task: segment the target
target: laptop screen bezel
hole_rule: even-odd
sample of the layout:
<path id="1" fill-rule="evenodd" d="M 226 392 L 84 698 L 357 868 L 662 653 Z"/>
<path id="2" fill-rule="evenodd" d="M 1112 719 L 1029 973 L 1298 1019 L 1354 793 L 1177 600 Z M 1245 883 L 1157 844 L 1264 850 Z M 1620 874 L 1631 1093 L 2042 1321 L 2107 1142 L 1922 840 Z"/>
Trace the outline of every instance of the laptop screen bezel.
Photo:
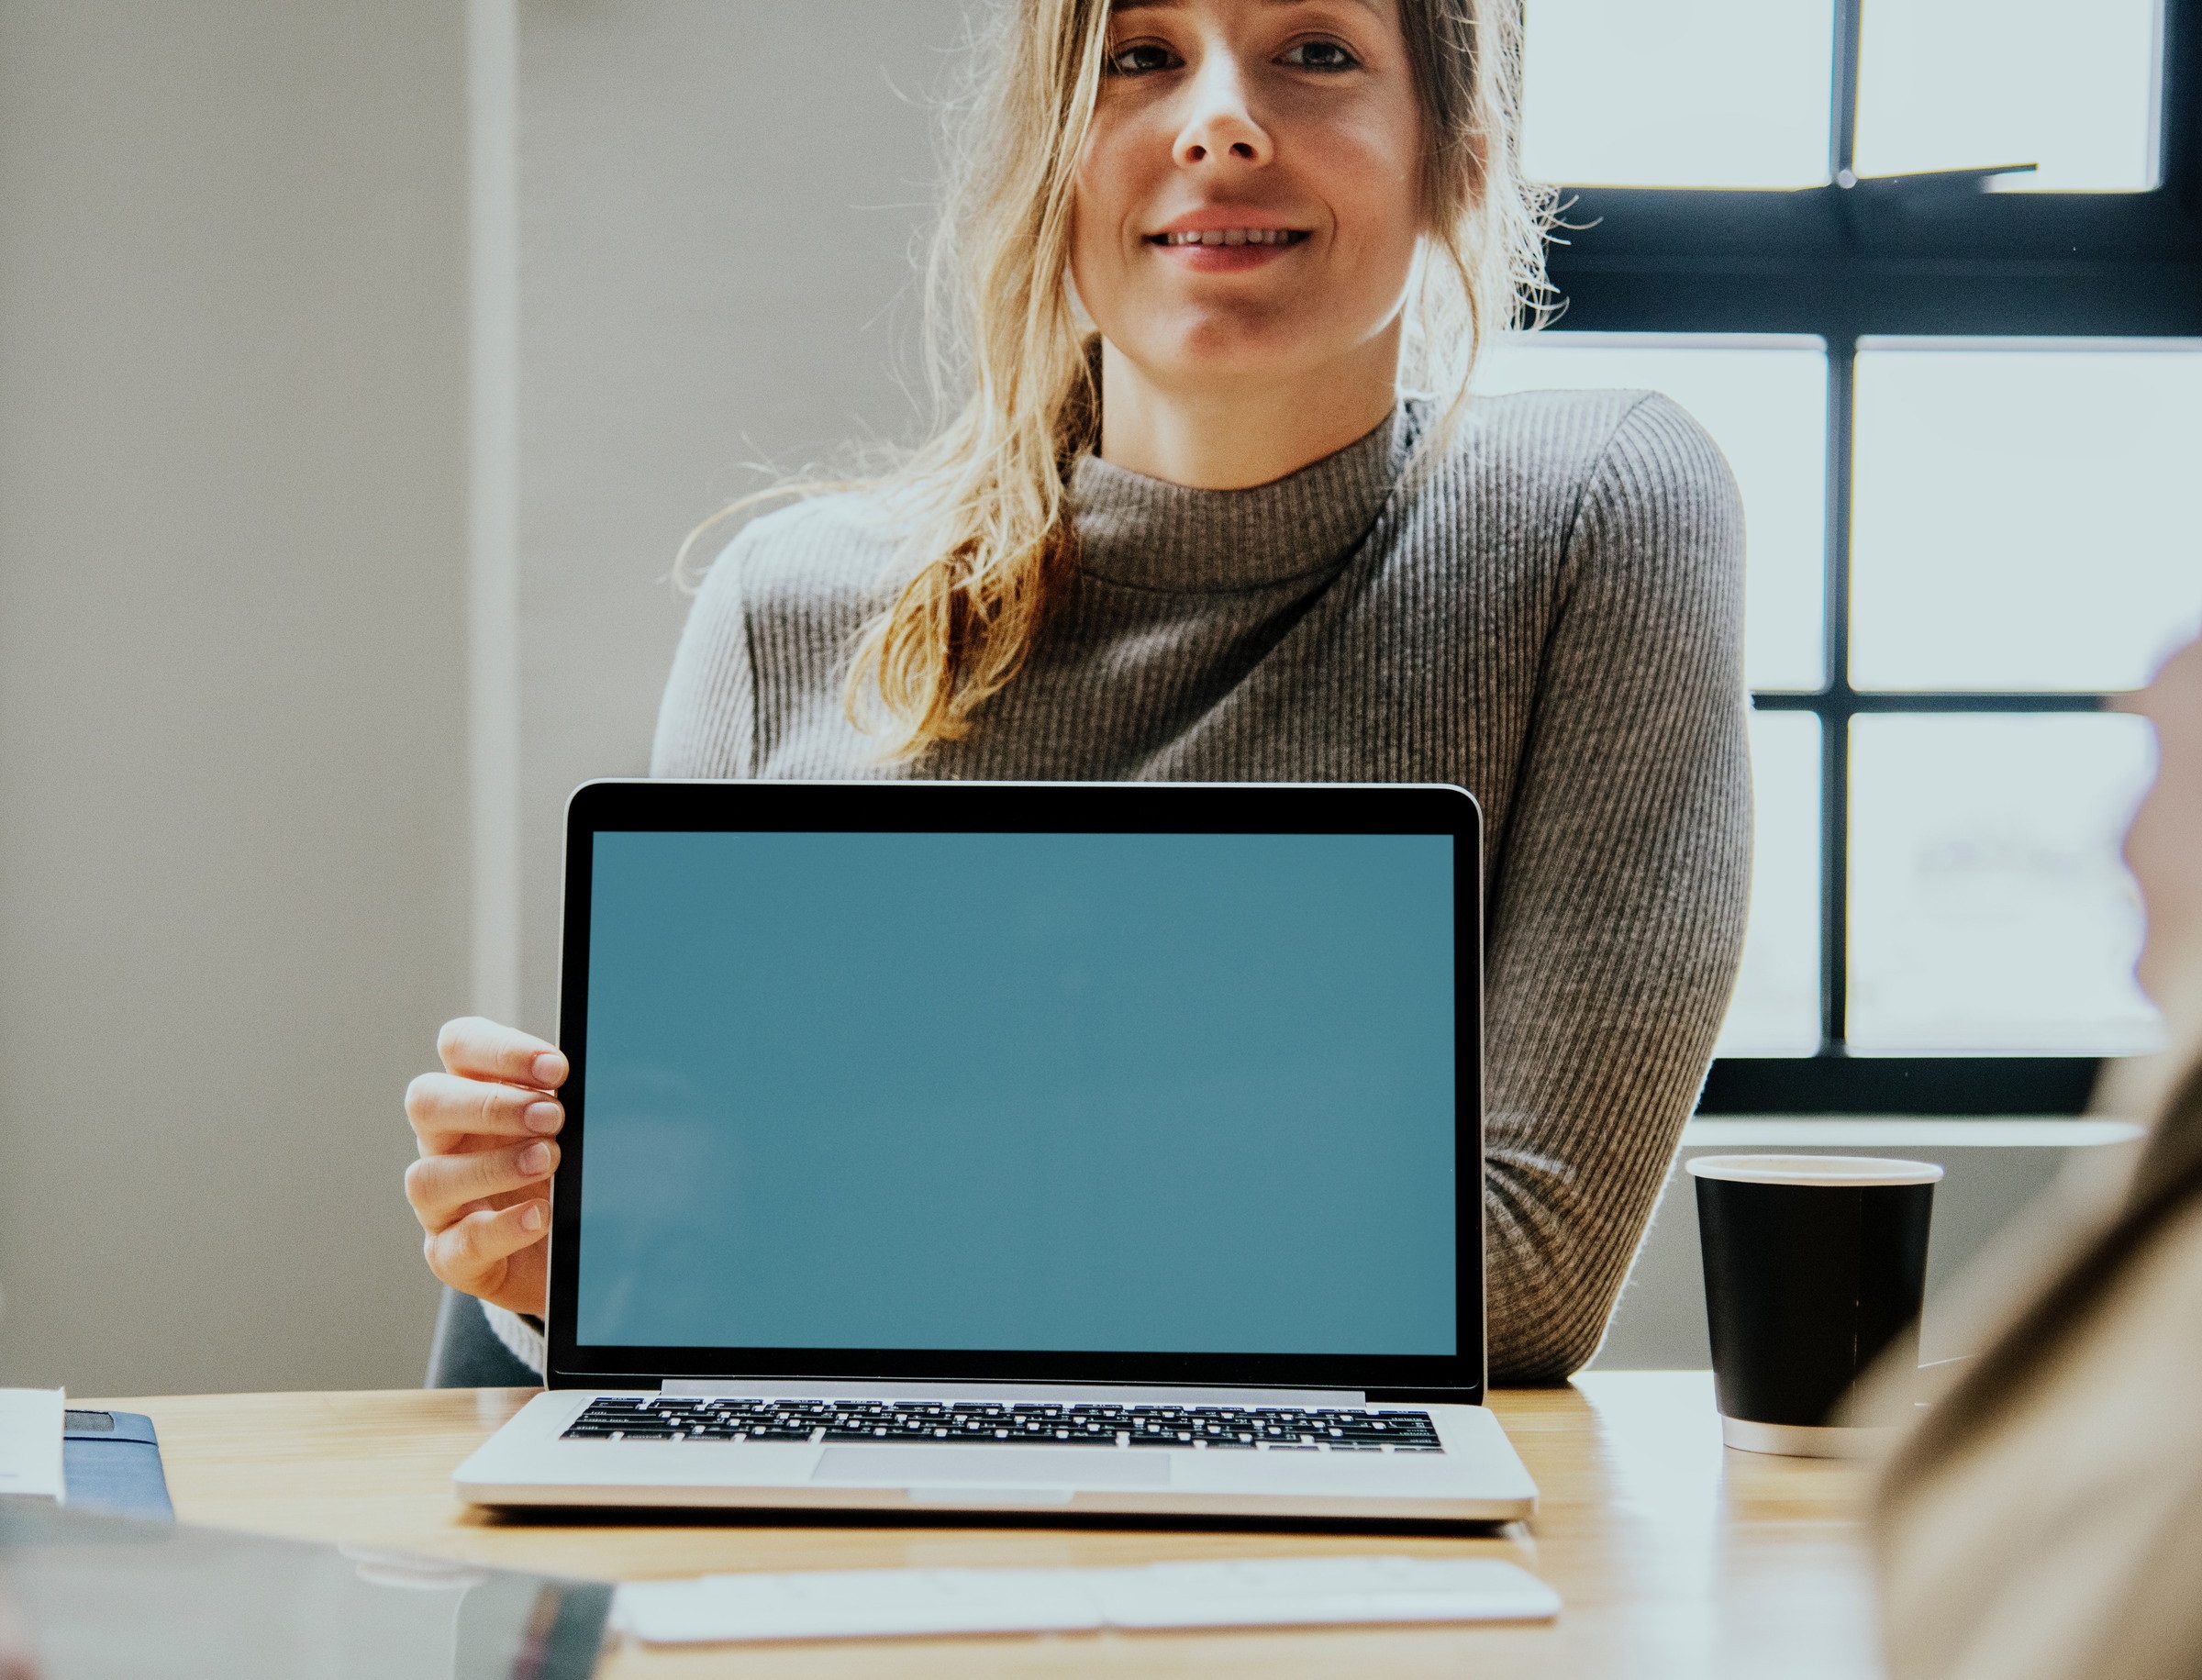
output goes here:
<path id="1" fill-rule="evenodd" d="M 550 1387 L 651 1388 L 669 1379 L 1054 1384 L 1102 1386 L 1218 1386 L 1360 1391 L 1374 1397 L 1480 1403 L 1485 1390 L 1482 815 L 1473 795 L 1452 784 L 896 782 L 706 782 L 603 780 L 576 788 L 567 808 L 560 1042 L 570 1062 L 561 1160 L 552 1183 L 546 1382 Z M 576 1341 L 583 1172 L 586 1151 L 589 939 L 595 836 L 601 831 L 1446 835 L 1454 839 L 1457 1325 L 1456 1354 L 1440 1356 L 689 1347 L 584 1345 Z"/>

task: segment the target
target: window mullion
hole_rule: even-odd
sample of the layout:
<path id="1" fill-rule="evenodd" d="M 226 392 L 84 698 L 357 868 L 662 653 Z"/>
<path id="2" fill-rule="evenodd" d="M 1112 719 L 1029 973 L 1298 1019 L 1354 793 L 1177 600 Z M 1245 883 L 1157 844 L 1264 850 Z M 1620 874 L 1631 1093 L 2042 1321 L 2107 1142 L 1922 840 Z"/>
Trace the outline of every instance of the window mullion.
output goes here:
<path id="1" fill-rule="evenodd" d="M 1833 45 L 1829 180 L 1841 183 L 1853 175 L 1859 64 L 1861 51 L 1863 0 L 1835 0 L 1835 38 Z"/>
<path id="2" fill-rule="evenodd" d="M 1851 550 L 1855 334 L 1848 331 L 1829 339 L 1826 506 L 1828 509 L 1824 583 L 1824 691 L 1829 703 L 1821 714 L 1821 1055 L 1844 1055 L 1847 1036 L 1850 724 L 1854 697 L 1850 680 Z"/>

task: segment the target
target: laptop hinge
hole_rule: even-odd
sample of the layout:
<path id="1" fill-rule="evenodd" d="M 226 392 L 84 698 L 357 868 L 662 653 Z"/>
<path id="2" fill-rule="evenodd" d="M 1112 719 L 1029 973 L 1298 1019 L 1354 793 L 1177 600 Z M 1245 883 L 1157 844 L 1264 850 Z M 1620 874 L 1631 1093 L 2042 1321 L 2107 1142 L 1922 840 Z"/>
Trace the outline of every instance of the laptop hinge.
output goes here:
<path id="1" fill-rule="evenodd" d="M 673 1396 L 787 1399 L 804 1398 L 945 1400 L 1015 1403 L 1161 1404 L 1251 1405 L 1293 1407 L 1358 1406 L 1365 1403 L 1365 1391 L 1277 1389 L 1243 1387 L 914 1382 L 860 1382 L 805 1377 L 773 1381 L 747 1377 L 666 1379 L 660 1392 Z"/>

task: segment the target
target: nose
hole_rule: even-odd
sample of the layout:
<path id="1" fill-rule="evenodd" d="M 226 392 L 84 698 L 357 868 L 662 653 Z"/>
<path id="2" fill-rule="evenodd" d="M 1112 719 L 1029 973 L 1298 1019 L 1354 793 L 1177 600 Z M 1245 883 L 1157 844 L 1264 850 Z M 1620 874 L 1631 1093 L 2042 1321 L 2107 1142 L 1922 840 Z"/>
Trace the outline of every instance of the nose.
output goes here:
<path id="1" fill-rule="evenodd" d="M 1188 88 L 1191 105 L 1173 147 L 1174 161 L 1186 169 L 1228 161 L 1257 166 L 1270 162 L 1273 150 L 1272 139 L 1254 116 L 1240 68 L 1228 55 L 1217 54 L 1206 62 Z"/>

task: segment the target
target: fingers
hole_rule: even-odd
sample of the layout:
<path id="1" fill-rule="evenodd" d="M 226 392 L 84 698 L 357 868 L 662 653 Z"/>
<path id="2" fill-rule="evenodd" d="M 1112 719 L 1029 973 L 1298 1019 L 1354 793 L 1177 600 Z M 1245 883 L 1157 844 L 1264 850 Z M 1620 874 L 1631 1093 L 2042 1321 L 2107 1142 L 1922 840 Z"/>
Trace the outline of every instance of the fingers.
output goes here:
<path id="1" fill-rule="evenodd" d="M 447 1285 L 518 1310 L 540 1310 L 550 1205 L 533 1191 L 555 1173 L 562 1152 L 548 1139 L 563 1126 L 563 1107 L 551 1096 L 569 1077 L 569 1063 L 552 1044 L 480 1017 L 449 1021 L 438 1037 L 443 1073 L 422 1074 L 407 1088 L 406 1107 L 422 1153 L 406 1172 L 406 1194 L 427 1234 L 423 1246 L 430 1269 Z"/>
<path id="2" fill-rule="evenodd" d="M 533 1199 L 506 1208 L 479 1210 L 425 1239 L 424 1251 L 430 1269 L 439 1280 L 464 1293 L 481 1295 L 495 1291 L 504 1278 L 513 1256 L 543 1241 L 548 1222 L 548 1203 Z"/>
<path id="3" fill-rule="evenodd" d="M 448 1073 L 470 1079 L 499 1082 L 552 1091 L 563 1083 L 569 1071 L 566 1058 L 553 1046 L 541 1040 L 480 1017 L 462 1017 L 446 1023 L 439 1034 L 438 1050 Z"/>
<path id="4" fill-rule="evenodd" d="M 539 1090 L 494 1084 L 448 1074 L 428 1074 L 417 1076 L 407 1087 L 405 1110 L 424 1149 L 436 1153 L 456 1147 L 466 1137 L 519 1137 L 553 1135 L 562 1127 L 562 1106 Z"/>
<path id="5" fill-rule="evenodd" d="M 406 1196 L 425 1230 L 437 1231 L 452 1223 L 472 1204 L 513 1193 L 549 1180 L 559 1161 L 559 1146 L 545 1140 L 507 1148 L 457 1154 L 425 1155 L 411 1163 L 406 1173 Z"/>

